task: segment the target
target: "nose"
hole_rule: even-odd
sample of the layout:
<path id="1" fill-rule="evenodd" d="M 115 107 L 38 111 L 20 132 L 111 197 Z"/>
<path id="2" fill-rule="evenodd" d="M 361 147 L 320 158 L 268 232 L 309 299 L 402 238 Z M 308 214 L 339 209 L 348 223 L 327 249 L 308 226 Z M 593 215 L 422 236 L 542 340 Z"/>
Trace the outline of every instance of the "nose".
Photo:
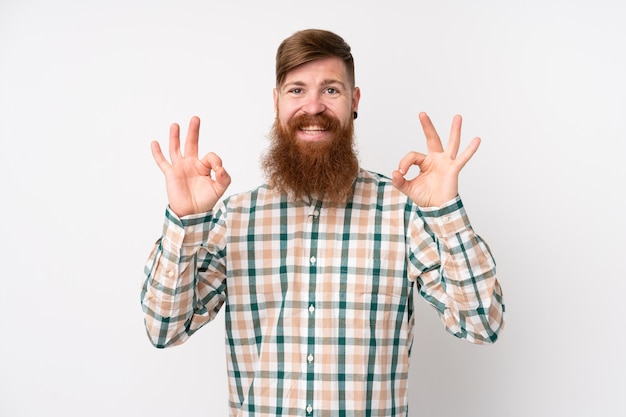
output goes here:
<path id="1" fill-rule="evenodd" d="M 314 115 L 323 113 L 326 109 L 321 96 L 317 94 L 312 94 L 307 97 L 302 109 L 306 114 Z"/>

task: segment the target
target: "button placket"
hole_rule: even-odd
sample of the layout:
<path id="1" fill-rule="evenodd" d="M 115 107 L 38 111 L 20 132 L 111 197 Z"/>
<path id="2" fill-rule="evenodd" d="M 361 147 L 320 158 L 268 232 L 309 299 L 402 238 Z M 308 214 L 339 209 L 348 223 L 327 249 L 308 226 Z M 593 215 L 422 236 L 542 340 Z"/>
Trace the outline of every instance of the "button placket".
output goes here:
<path id="1" fill-rule="evenodd" d="M 318 253 L 318 242 L 320 230 L 320 224 L 319 219 L 322 203 L 318 201 L 309 216 L 311 220 L 310 226 L 311 234 L 309 258 L 309 277 L 308 324 L 306 354 L 306 358 L 303 365 L 306 369 L 306 383 L 307 387 L 306 402 L 306 415 L 309 416 L 313 414 L 313 406 L 315 395 L 315 382 L 316 380 L 314 359 L 315 361 L 316 348 L 314 340 L 316 336 L 315 331 L 316 327 L 315 323 L 316 319 L 315 311 L 317 278 L 318 261 L 317 257 Z"/>

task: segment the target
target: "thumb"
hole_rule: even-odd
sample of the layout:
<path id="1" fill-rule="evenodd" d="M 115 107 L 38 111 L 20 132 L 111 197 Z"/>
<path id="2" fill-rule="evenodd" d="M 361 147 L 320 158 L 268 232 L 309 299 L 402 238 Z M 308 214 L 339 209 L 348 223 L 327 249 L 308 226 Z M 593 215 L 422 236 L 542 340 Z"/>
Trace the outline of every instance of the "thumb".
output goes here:
<path id="1" fill-rule="evenodd" d="M 409 185 L 409 181 L 407 181 L 401 171 L 397 170 L 392 171 L 392 183 L 397 189 L 406 194 Z"/>
<path id="2" fill-rule="evenodd" d="M 214 169 L 216 183 L 218 184 L 221 191 L 223 192 L 227 189 L 231 182 L 231 178 L 230 176 L 223 166 L 219 166 Z"/>

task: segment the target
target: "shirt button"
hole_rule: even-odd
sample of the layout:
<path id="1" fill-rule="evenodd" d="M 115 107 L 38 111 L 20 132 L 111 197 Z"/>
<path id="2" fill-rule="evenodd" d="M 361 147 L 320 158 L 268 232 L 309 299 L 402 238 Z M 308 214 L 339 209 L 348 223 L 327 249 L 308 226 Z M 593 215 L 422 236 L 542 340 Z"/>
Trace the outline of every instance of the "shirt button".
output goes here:
<path id="1" fill-rule="evenodd" d="M 306 410 L 307 414 L 311 414 L 313 410 L 312 406 L 311 405 L 310 403 L 308 406 L 307 404 Z"/>
<path id="2" fill-rule="evenodd" d="M 313 256 L 310 258 L 310 263 L 313 264 L 317 263 L 316 262 L 316 258 L 317 257 Z"/>
<path id="3" fill-rule="evenodd" d="M 315 310 L 315 309 L 314 305 L 310 305 L 308 309 L 311 314 L 313 314 Z"/>
<path id="4" fill-rule="evenodd" d="M 309 354 L 307 358 L 307 361 L 310 363 L 312 363 L 314 359 L 314 356 L 311 354 Z"/>
<path id="5" fill-rule="evenodd" d="M 320 213 L 318 212 L 320 211 L 316 210 L 313 212 L 313 216 L 316 217 L 318 217 Z"/>
<path id="6" fill-rule="evenodd" d="M 173 269 L 169 268 L 171 269 L 167 269 L 166 274 L 166 275 L 168 278 L 172 278 L 174 276 L 174 272 Z"/>

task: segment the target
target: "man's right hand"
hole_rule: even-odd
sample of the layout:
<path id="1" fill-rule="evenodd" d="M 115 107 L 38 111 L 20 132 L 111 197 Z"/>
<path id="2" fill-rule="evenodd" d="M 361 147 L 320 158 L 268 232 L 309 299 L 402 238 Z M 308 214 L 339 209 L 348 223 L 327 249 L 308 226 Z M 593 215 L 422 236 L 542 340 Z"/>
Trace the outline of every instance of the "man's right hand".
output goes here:
<path id="1" fill-rule="evenodd" d="M 180 126 L 175 123 L 170 126 L 169 151 L 171 163 L 165 158 L 157 141 L 151 143 L 152 154 L 157 164 L 165 176 L 167 193 L 170 208 L 178 217 L 210 211 L 224 194 L 231 181 L 230 176 L 222 166 L 222 160 L 215 153 L 208 153 L 202 159 L 198 159 L 198 144 L 200 120 L 196 115 L 190 121 L 183 155 L 180 148 Z"/>

